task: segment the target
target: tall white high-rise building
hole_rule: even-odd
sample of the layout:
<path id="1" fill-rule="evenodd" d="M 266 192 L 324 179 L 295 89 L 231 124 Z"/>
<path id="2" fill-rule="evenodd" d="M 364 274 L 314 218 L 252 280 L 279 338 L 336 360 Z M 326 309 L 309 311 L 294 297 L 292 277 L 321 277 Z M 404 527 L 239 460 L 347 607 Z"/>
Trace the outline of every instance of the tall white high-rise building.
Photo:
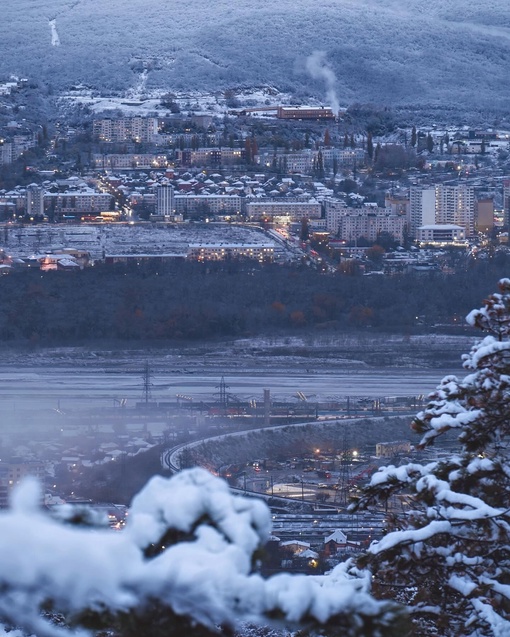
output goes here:
<path id="1" fill-rule="evenodd" d="M 510 224 L 510 179 L 505 179 L 503 182 L 503 201 L 504 215 L 503 224 L 507 229 Z"/>
<path id="2" fill-rule="evenodd" d="M 156 205 L 155 212 L 157 216 L 172 217 L 175 215 L 175 209 L 174 190 L 171 185 L 163 185 L 161 184 L 156 187 Z"/>
<path id="3" fill-rule="evenodd" d="M 466 236 L 470 236 L 474 234 L 475 211 L 475 196 L 473 187 L 462 184 L 455 186 L 441 184 L 435 186 L 436 206 L 436 224 L 452 224 L 460 226 L 465 229 Z"/>
<path id="4" fill-rule="evenodd" d="M 418 228 L 427 225 L 432 225 L 436 223 L 436 191 L 435 187 L 428 187 L 412 186 L 410 189 L 410 198 L 408 223 L 409 233 L 412 237 L 416 237 Z"/>
<path id="5" fill-rule="evenodd" d="M 153 117 L 127 117 L 115 119 L 108 118 L 98 119 L 93 121 L 93 136 L 105 142 L 126 142 L 130 141 L 141 142 L 152 142 L 158 132 L 158 119 Z"/>
<path id="6" fill-rule="evenodd" d="M 349 209 L 343 200 L 328 198 L 325 201 L 325 205 L 326 229 L 333 234 L 337 234 L 340 226 L 340 219 L 346 214 L 353 210 Z"/>
<path id="7" fill-rule="evenodd" d="M 26 205 L 26 211 L 28 216 L 32 217 L 36 217 L 43 216 L 44 212 L 44 188 L 36 184 L 31 184 L 27 186 Z"/>

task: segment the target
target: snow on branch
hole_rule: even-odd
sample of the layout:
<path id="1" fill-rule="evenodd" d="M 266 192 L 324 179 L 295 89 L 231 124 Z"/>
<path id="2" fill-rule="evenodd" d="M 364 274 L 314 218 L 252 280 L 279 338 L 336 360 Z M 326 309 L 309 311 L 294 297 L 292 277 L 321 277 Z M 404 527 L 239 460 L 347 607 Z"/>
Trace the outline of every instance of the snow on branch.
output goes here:
<path id="1" fill-rule="evenodd" d="M 508 513 L 508 507 L 498 508 L 490 506 L 480 498 L 464 493 L 459 493 L 452 490 L 449 482 L 437 479 L 435 475 L 426 475 L 416 482 L 416 488 L 417 493 L 427 490 L 433 492 L 435 500 L 439 503 L 445 502 L 457 506 L 453 507 L 439 507 L 438 511 L 440 516 L 451 521 L 456 520 L 478 520 L 499 517 Z"/>
<path id="2" fill-rule="evenodd" d="M 381 467 L 371 477 L 369 486 L 373 487 L 385 484 L 393 484 L 397 482 L 404 484 L 414 482 L 417 476 L 427 475 L 431 471 L 434 469 L 437 463 L 431 463 L 427 465 L 411 463 L 398 467 L 392 465 Z"/>
<path id="3" fill-rule="evenodd" d="M 170 480 L 155 476 L 135 498 L 125 531 L 116 533 L 109 530 L 79 528 L 52 518 L 39 509 L 40 494 L 37 482 L 29 480 L 19 487 L 13 499 L 11 509 L 0 513 L 0 620 L 15 627 L 42 635 L 61 635 L 66 631 L 44 620 L 40 611 L 48 607 L 76 620 L 86 613 L 107 613 L 110 617 L 120 613 L 139 612 L 156 602 L 177 616 L 184 616 L 210 629 L 220 625 L 234 625 L 240 621 L 261 622 L 270 615 L 291 622 L 305 621 L 323 623 L 340 614 L 353 629 L 345 634 L 362 635 L 363 617 L 373 620 L 380 614 L 387 614 L 396 605 L 375 601 L 370 595 L 370 579 L 351 575 L 346 568 L 338 568 L 328 577 L 278 575 L 266 580 L 253 571 L 253 554 L 268 539 L 271 527 L 269 510 L 262 501 L 232 495 L 224 481 L 199 468 L 180 472 Z"/>
<path id="4" fill-rule="evenodd" d="M 497 613 L 491 605 L 475 598 L 471 602 L 476 613 L 490 628 L 493 637 L 507 637 L 510 633 L 510 622 Z"/>
<path id="5" fill-rule="evenodd" d="M 449 533 L 451 530 L 451 523 L 448 521 L 433 521 L 424 527 L 420 528 L 390 532 L 379 541 L 373 541 L 368 550 L 370 554 L 376 555 L 383 552 L 398 546 L 416 544 L 423 542 L 439 534 Z"/>
<path id="6" fill-rule="evenodd" d="M 490 295 L 484 302 L 484 307 L 470 312 L 466 318 L 466 322 L 470 325 L 492 333 L 500 340 L 510 335 L 510 279 L 504 278 L 499 281 L 498 285 L 500 292 Z"/>
<path id="7" fill-rule="evenodd" d="M 463 365 L 465 368 L 475 370 L 479 368 L 484 364 L 491 364 L 492 362 L 489 358 L 502 353 L 508 353 L 510 357 L 510 341 L 499 341 L 492 336 L 488 336 L 474 345 L 469 355 L 465 357 Z"/>

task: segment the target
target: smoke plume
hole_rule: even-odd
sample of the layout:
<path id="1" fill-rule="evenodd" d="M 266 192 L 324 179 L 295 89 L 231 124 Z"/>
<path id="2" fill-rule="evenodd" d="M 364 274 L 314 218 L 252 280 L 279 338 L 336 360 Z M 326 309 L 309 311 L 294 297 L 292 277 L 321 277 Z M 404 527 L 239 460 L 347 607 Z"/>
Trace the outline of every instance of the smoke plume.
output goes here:
<path id="1" fill-rule="evenodd" d="M 335 74 L 329 65 L 326 59 L 326 52 L 316 50 L 306 59 L 306 68 L 308 72 L 313 79 L 321 79 L 324 81 L 326 88 L 326 99 L 330 104 L 334 114 L 338 115 L 340 106 L 336 91 L 336 87 L 337 79 Z"/>

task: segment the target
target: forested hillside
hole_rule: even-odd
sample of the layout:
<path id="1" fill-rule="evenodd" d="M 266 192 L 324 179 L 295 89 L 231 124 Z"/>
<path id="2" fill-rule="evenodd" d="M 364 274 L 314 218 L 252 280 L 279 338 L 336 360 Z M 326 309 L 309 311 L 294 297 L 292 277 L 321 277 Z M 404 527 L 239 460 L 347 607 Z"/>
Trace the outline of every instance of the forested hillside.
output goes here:
<path id="1" fill-rule="evenodd" d="M 378 330 L 396 333 L 461 328 L 464 316 L 479 298 L 483 298 L 490 291 L 490 282 L 505 274 L 506 261 L 486 263 L 454 275 L 433 274 L 424 276 L 372 277 L 321 274 L 304 266 L 259 266 L 249 262 L 206 264 L 184 262 L 166 266 L 124 267 L 98 266 L 78 272 L 60 272 L 18 271 L 0 279 L 0 338 L 4 343 L 29 342 L 44 344 L 75 344 L 96 342 L 107 339 L 156 341 L 211 338 L 223 336 L 270 334 L 301 330 Z"/>
<path id="2" fill-rule="evenodd" d="M 81 82 L 104 91 L 121 90 L 141 85 L 176 90 L 220 90 L 233 86 L 273 85 L 306 98 L 310 93 L 324 100 L 329 89 L 335 89 L 341 106 L 357 101 L 399 104 L 454 104 L 456 108 L 505 107 L 508 100 L 507 70 L 510 53 L 510 16 L 506 0 L 478 3 L 473 0 L 441 2 L 382 0 L 337 0 L 318 3 L 284 0 L 277 4 L 263 0 L 242 0 L 233 4 L 225 0 L 213 3 L 155 0 L 6 0 L 2 4 L 4 29 L 0 73 L 37 78 L 57 89 Z M 321 51 L 332 72 L 327 79 L 317 57 L 311 67 L 306 62 L 315 51 Z"/>

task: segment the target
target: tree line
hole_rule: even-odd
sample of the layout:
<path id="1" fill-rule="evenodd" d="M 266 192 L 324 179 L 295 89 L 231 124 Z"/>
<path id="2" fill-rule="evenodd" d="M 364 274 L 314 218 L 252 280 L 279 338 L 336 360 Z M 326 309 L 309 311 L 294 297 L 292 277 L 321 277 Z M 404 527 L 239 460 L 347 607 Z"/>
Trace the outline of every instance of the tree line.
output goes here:
<path id="1" fill-rule="evenodd" d="M 0 338 L 4 343 L 29 342 L 45 344 L 97 342 L 102 339 L 171 341 L 185 339 L 204 339 L 228 336 L 284 333 L 288 331 L 315 329 L 332 330 L 368 329 L 402 333 L 442 326 L 461 325 L 463 317 L 478 297 L 482 298 L 489 292 L 489 282 L 504 274 L 506 260 L 485 262 L 450 276 L 440 274 L 379 277 L 350 276 L 338 273 L 324 274 L 303 265 L 263 265 L 248 261 L 230 261 L 219 263 L 188 262 L 121 266 L 97 265 L 79 272 L 60 272 L 18 271 L 1 278 Z"/>

